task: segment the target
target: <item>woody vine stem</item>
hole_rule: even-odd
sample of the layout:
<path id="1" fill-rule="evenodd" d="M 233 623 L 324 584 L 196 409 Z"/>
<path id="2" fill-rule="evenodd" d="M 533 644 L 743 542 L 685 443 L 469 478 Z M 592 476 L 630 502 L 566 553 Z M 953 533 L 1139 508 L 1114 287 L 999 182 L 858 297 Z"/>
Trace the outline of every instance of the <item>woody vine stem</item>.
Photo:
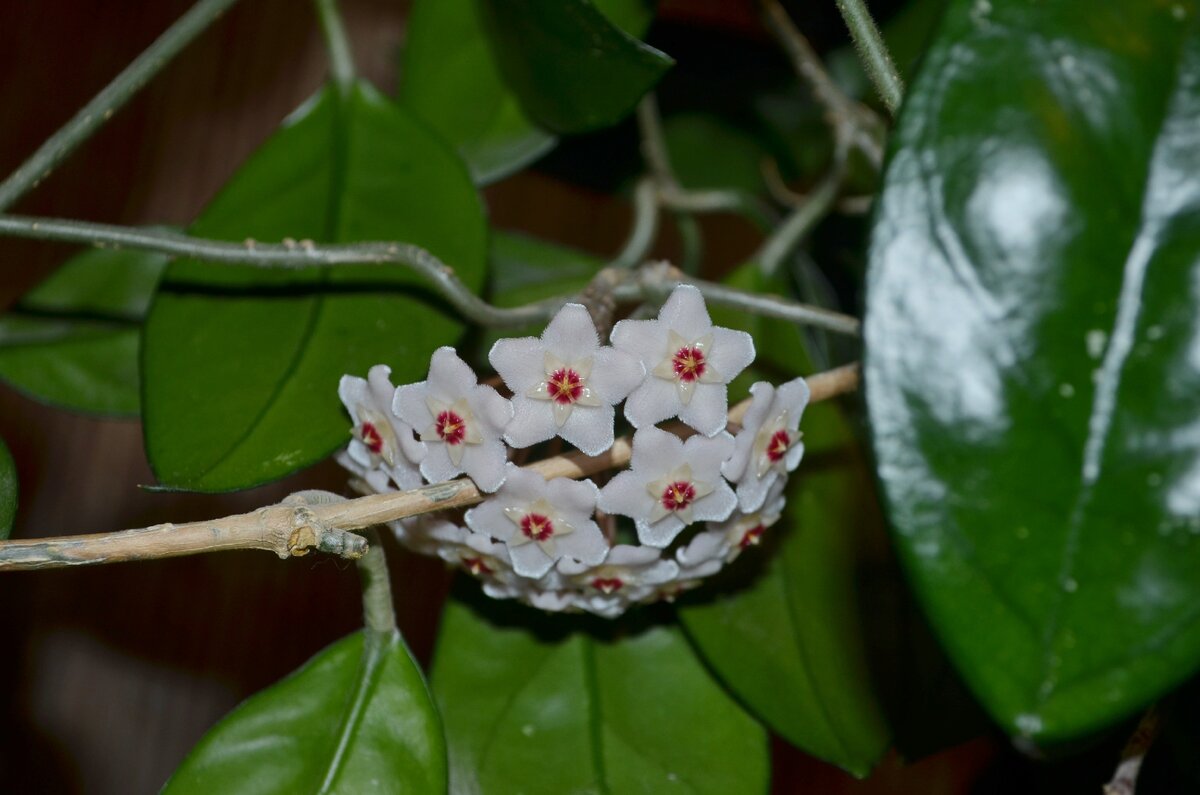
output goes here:
<path id="1" fill-rule="evenodd" d="M 481 502 L 484 496 L 468 477 L 409 490 L 341 500 L 321 492 L 299 492 L 281 503 L 247 513 L 206 521 L 178 524 L 167 524 L 109 533 L 0 542 L 0 571 L 57 568 L 172 557 L 233 549 L 258 549 L 274 552 L 282 558 L 303 556 L 314 550 L 358 560 L 369 550 L 365 539 L 354 533 L 376 525 L 436 511 L 468 507 Z M 581 478 L 630 463 L 631 447 L 629 437 L 622 437 L 604 454 L 592 457 L 577 453 L 554 456 L 526 466 L 548 480 L 557 477 Z M 857 388 L 858 368 L 854 363 L 808 377 L 812 402 L 827 400 Z M 750 404 L 748 400 L 729 409 L 730 422 L 736 426 Z M 671 429 L 682 434 L 682 426 Z"/>

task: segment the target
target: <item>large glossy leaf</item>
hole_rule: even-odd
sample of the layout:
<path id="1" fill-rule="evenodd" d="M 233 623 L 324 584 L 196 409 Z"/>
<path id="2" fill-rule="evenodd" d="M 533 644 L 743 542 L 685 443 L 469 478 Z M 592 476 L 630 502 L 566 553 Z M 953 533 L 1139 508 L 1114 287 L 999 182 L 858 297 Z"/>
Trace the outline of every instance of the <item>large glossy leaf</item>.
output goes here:
<path id="1" fill-rule="evenodd" d="M 526 165 L 554 147 L 555 137 L 530 122 L 510 89 L 503 83 L 485 34 L 475 0 L 417 0 L 409 17 L 401 73 L 400 100 L 458 150 L 478 184 L 493 182 Z"/>
<path id="2" fill-rule="evenodd" d="M 619 122 L 632 111 L 640 98 L 656 84 L 673 62 L 668 56 L 636 39 L 649 21 L 643 0 L 564 0 L 552 4 L 533 0 L 477 0 L 505 81 L 516 93 L 526 113 L 549 130 L 564 133 L 576 133 L 599 129 Z"/>
<path id="3" fill-rule="evenodd" d="M 11 455 L 3 440 L 0 440 L 0 540 L 9 537 L 16 512 L 18 499 L 18 487 L 16 467 Z"/>
<path id="4" fill-rule="evenodd" d="M 22 298 L 12 310 L 0 318 L 0 379 L 37 399 L 71 409 L 105 414 L 136 415 L 139 409 L 138 349 L 141 324 L 157 281 L 169 258 L 163 255 L 125 250 L 92 250 L 73 257 Z"/>
<path id="5" fill-rule="evenodd" d="M 747 793 L 765 792 L 768 784 L 767 736 L 761 727 L 735 704 L 708 675 L 678 630 L 664 626 L 645 628 L 609 642 L 581 632 L 571 632 L 568 621 L 539 622 L 544 618 L 524 609 L 508 612 L 503 605 L 484 605 L 488 612 L 503 611 L 507 618 L 488 618 L 460 601 L 451 600 L 444 615 L 432 675 L 433 689 L 442 710 L 450 753 L 451 791 L 456 795 L 502 793 L 565 795 L 572 793 Z"/>
<path id="6" fill-rule="evenodd" d="M 1200 332 L 1200 138 L 1200 48 L 1194 3 L 1112 2 L 1081 15 L 1076 2 L 955 1 L 905 104 L 873 236 L 866 321 L 866 388 L 878 465 L 897 539 L 931 622 L 981 701 L 1010 731 L 1048 742 L 1081 735 L 1129 714 L 1186 677 L 1200 665 L 1200 378 L 1196 353 Z"/>
<path id="7" fill-rule="evenodd" d="M 287 272 L 186 261 L 170 266 L 146 324 L 144 354 L 144 413 L 147 449 L 156 474 L 163 485 L 200 490 L 240 489 L 281 477 L 326 456 L 348 439 L 348 421 L 335 393 L 341 373 L 364 373 L 375 363 L 391 364 L 397 384 L 423 378 L 433 349 L 455 341 L 463 327 L 412 272 L 397 266 L 318 268 Z M 480 202 L 457 157 L 404 111 L 364 86 L 342 101 L 328 89 L 301 110 L 250 159 L 194 225 L 195 235 L 228 239 L 354 241 L 397 240 L 421 244 L 446 261 L 471 288 L 478 289 L 483 277 L 487 240 Z"/>
<path id="8" fill-rule="evenodd" d="M 872 533 L 878 530 L 880 517 L 868 474 L 850 426 L 835 403 L 819 403 L 808 408 L 801 426 L 806 446 L 805 460 L 790 480 L 786 516 L 767 533 L 775 542 L 746 551 L 734 571 L 734 585 L 681 608 L 680 614 L 690 637 L 711 667 L 746 706 L 791 743 L 860 777 L 868 773 L 887 747 L 888 734 L 866 662 L 864 628 L 856 591 Z M 752 378 L 785 379 L 808 367 L 798 328 L 780 321 L 768 321 L 714 308 L 714 322 L 751 329 L 761 353 Z M 743 266 L 729 280 L 743 289 L 762 290 L 769 286 L 754 266 Z M 770 286 L 777 291 L 783 286 L 773 279 Z"/>
<path id="9" fill-rule="evenodd" d="M 397 632 L 378 646 L 369 646 L 364 659 L 364 635 L 360 631 L 328 647 L 283 681 L 251 697 L 226 717 L 201 740 L 164 787 L 165 795 L 228 793 L 239 795 L 291 795 L 295 793 L 394 793 L 406 795 L 434 795 L 445 792 L 447 777 L 446 749 L 438 716 L 420 671 Z"/>

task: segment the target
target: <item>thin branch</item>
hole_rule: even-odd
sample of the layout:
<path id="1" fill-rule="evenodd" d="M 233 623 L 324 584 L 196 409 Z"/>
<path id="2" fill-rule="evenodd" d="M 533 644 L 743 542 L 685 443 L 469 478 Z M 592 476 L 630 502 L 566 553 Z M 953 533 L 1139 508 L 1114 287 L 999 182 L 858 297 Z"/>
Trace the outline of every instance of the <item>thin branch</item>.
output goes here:
<path id="1" fill-rule="evenodd" d="M 98 245 L 105 248 L 144 250 L 217 262 L 286 269 L 296 269 L 329 265 L 371 265 L 394 264 L 410 267 L 431 281 L 434 287 L 463 315 L 482 325 L 497 327 L 520 326 L 551 318 L 563 302 L 539 302 L 515 308 L 496 307 L 479 298 L 459 279 L 451 268 L 424 248 L 408 243 L 365 243 L 350 245 L 316 245 L 309 241 L 266 244 L 249 239 L 240 243 L 196 238 L 170 230 L 134 228 L 67 220 L 0 215 L 0 235 Z"/>
<path id="2" fill-rule="evenodd" d="M 356 78 L 356 70 L 350 45 L 336 0 L 315 0 L 319 20 L 323 31 L 330 60 L 331 78 L 341 94 L 346 95 L 352 88 Z"/>
<path id="3" fill-rule="evenodd" d="M 653 244 L 657 231 L 659 219 L 659 208 L 654 183 L 649 179 L 642 179 L 636 186 L 633 193 L 634 221 L 629 237 L 622 249 L 610 263 L 611 267 L 625 269 L 632 268 L 642 263 Z"/>
<path id="4" fill-rule="evenodd" d="M 806 201 L 791 213 L 764 242 L 756 257 L 764 273 L 771 274 L 775 273 L 788 256 L 797 248 L 803 239 L 827 213 L 836 201 L 841 181 L 841 168 L 836 166 L 808 197 Z"/>
<path id="5" fill-rule="evenodd" d="M 865 5 L 864 0 L 837 0 L 837 5 L 846 23 L 867 73 L 888 110 L 894 118 L 902 101 L 904 89 L 903 82 L 881 35 Z"/>
<path id="6" fill-rule="evenodd" d="M 761 162 L 760 169 L 770 194 L 778 203 L 798 209 L 810 200 L 811 194 L 803 194 L 793 189 L 786 183 L 776 160 L 766 156 Z M 869 212 L 875 198 L 874 193 L 839 197 L 834 206 L 837 212 L 848 215 L 861 215 Z"/>
<path id="7" fill-rule="evenodd" d="M 565 302 L 579 299 L 574 294 L 514 307 L 495 307 L 477 296 L 455 276 L 454 270 L 422 247 L 405 243 L 368 243 L 318 246 L 309 241 L 267 244 L 249 240 L 239 243 L 195 238 L 171 230 L 143 229 L 56 219 L 0 215 L 0 235 L 98 245 L 108 248 L 127 248 L 250 266 L 291 269 L 330 265 L 373 265 L 392 264 L 410 267 L 431 281 L 433 287 L 465 317 L 478 324 L 491 327 L 518 327 L 550 319 Z M 610 268 L 601 273 L 612 281 L 616 298 L 627 301 L 660 298 L 684 280 L 694 282 L 712 301 L 753 311 L 764 310 L 772 316 L 803 323 L 813 323 L 827 329 L 849 334 L 850 323 L 857 330 L 857 319 L 782 299 L 742 292 L 711 283 L 688 280 L 678 270 L 659 268 L 628 269 Z M 624 249 L 632 264 L 645 257 L 644 235 L 637 234 Z M 644 189 L 638 203 L 644 211 L 647 202 Z"/>
<path id="8" fill-rule="evenodd" d="M 178 524 L 164 524 L 112 533 L 102 533 L 58 538 L 10 540 L 0 544 L 0 571 L 68 567 L 173 557 L 211 551 L 258 549 L 273 552 L 282 558 L 303 556 L 315 550 L 351 559 L 360 558 L 368 547 L 363 537 L 323 524 L 305 502 L 286 501 L 248 513 L 207 521 Z"/>
<path id="9" fill-rule="evenodd" d="M 479 503 L 486 497 L 469 478 L 463 478 L 403 492 L 392 492 L 339 501 L 314 500 L 302 492 L 281 504 L 265 507 L 251 513 L 207 521 L 91 535 L 0 542 L 0 571 L 52 568 L 169 557 L 232 549 L 265 549 L 284 557 L 304 555 L 313 548 L 350 558 L 363 558 L 367 544 L 362 538 L 349 532 L 438 510 L 467 507 Z M 601 456 L 589 457 L 577 452 L 545 459 L 525 467 L 547 477 L 582 478 L 629 463 L 632 451 L 630 437 L 621 437 Z M 808 377 L 812 402 L 824 401 L 858 388 L 858 364 L 851 364 Z M 746 399 L 729 410 L 730 429 L 735 430 L 751 402 Z M 691 430 L 679 425 L 670 428 L 682 436 L 690 434 Z"/>
<path id="10" fill-rule="evenodd" d="M 1158 734 L 1160 722 L 1159 712 L 1155 705 L 1145 712 L 1123 750 L 1120 762 L 1110 782 L 1104 785 L 1103 790 L 1104 795 L 1135 795 L 1139 773 L 1144 760 Z"/>
<path id="11" fill-rule="evenodd" d="M 636 111 L 642 153 L 657 192 L 657 199 L 660 205 L 675 212 L 700 214 L 726 212 L 743 214 L 764 229 L 770 228 L 777 220 L 776 214 L 768 204 L 757 197 L 743 191 L 720 189 L 688 190 L 681 185 L 671 165 L 660 115 L 654 95 L 649 93 L 639 104 Z"/>
<path id="12" fill-rule="evenodd" d="M 765 24 L 787 53 L 798 76 L 808 84 L 818 102 L 825 110 L 826 119 L 833 131 L 837 148 L 844 151 L 857 147 L 877 168 L 882 164 L 883 153 L 881 141 L 883 123 L 873 111 L 845 94 L 832 79 L 813 47 L 793 22 L 778 0 L 762 0 L 762 8 Z"/>
<path id="13" fill-rule="evenodd" d="M 369 544 L 368 551 L 357 562 L 362 584 L 362 596 L 364 612 L 364 623 L 369 643 L 389 642 L 396 630 L 396 620 L 389 573 L 384 549 L 380 541 L 378 531 L 374 528 L 368 528 L 364 533 Z"/>
<path id="14" fill-rule="evenodd" d="M 57 165 L 110 118 L 188 44 L 237 0 L 200 0 L 160 36 L 60 129 L 48 139 L 0 185 L 0 212 L 12 206 L 21 196 L 47 178 Z"/>
<path id="15" fill-rule="evenodd" d="M 671 165 L 655 94 L 649 93 L 637 105 L 636 114 L 642 154 L 651 175 L 660 186 L 673 185 L 677 187 L 678 183 Z"/>
<path id="16" fill-rule="evenodd" d="M 642 270 L 640 283 L 636 285 L 619 285 L 613 289 L 617 298 L 625 298 L 627 294 L 646 300 L 662 301 L 680 282 L 695 285 L 704 296 L 707 303 L 742 310 L 759 316 L 775 318 L 799 324 L 807 325 L 850 336 L 859 335 L 860 322 L 857 318 L 820 307 L 797 302 L 771 295 L 746 292 L 718 283 L 692 278 L 666 263 L 658 263 Z"/>

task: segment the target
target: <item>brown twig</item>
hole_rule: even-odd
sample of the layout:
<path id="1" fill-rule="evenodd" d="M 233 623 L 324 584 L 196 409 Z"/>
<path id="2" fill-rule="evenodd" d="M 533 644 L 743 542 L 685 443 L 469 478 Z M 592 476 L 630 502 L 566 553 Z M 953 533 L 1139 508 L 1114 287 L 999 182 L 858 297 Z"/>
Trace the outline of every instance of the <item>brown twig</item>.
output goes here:
<path id="1" fill-rule="evenodd" d="M 282 558 L 302 556 L 315 549 L 355 560 L 367 552 L 367 541 L 351 531 L 439 510 L 467 507 L 479 503 L 486 497 L 468 477 L 407 491 L 375 494 L 354 499 L 333 501 L 313 498 L 304 491 L 283 502 L 248 513 L 208 521 L 163 525 L 109 533 L 0 542 L 0 571 L 54 568 L 162 558 L 232 549 L 260 549 L 274 552 Z M 526 466 L 548 478 L 558 477 L 581 478 L 629 463 L 632 451 L 630 437 L 621 437 L 603 455 L 590 457 L 577 452 L 551 457 Z M 808 377 L 812 402 L 826 400 L 858 388 L 858 364 L 851 364 Z M 747 399 L 729 409 L 729 423 L 737 426 L 751 403 Z M 691 431 L 679 424 L 670 428 L 682 436 Z"/>
<path id="2" fill-rule="evenodd" d="M 1122 752 L 1120 761 L 1110 782 L 1104 785 L 1103 790 L 1104 795 L 1135 795 L 1139 772 L 1145 757 L 1157 736 L 1160 722 L 1160 717 L 1156 706 L 1152 706 L 1142 717 Z"/>

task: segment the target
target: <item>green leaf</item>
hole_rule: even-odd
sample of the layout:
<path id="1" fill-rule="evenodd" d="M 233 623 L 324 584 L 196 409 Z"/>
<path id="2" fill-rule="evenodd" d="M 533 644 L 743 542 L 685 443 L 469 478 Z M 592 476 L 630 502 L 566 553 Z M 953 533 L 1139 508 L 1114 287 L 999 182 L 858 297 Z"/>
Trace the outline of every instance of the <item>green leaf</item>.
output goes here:
<path id="1" fill-rule="evenodd" d="M 531 0 L 478 0 L 504 79 L 516 94 L 526 112 L 540 125 L 559 133 L 581 133 L 613 125 L 632 112 L 638 101 L 657 83 L 674 62 L 668 56 L 638 40 L 621 28 L 622 20 L 637 26 L 649 23 L 641 0 L 610 0 L 603 5 L 608 17 L 590 0 L 565 0 L 549 4 Z"/>
<path id="2" fill-rule="evenodd" d="M 878 467 L 897 541 L 930 621 L 981 702 L 1008 730 L 1042 742 L 1065 741 L 1108 725 L 1158 697 L 1200 667 L 1200 495 L 1200 390 L 1195 341 L 1200 338 L 1200 185 L 1193 177 L 1200 164 L 1200 50 L 1195 3 L 1159 4 L 1122 0 L 1081 15 L 1076 3 L 997 0 L 984 4 L 955 1 L 905 103 L 873 232 L 867 302 L 865 383 Z"/>
<path id="3" fill-rule="evenodd" d="M 244 488 L 276 479 L 322 459 L 348 440 L 349 421 L 335 393 L 342 373 L 362 374 L 379 362 L 391 364 L 396 384 L 423 379 L 432 350 L 458 340 L 462 320 L 432 297 L 420 277 L 401 267 L 352 266 L 283 271 L 182 260 L 169 267 L 146 324 L 144 355 L 144 413 L 147 451 L 157 477 L 165 486 L 210 491 Z M 344 103 L 328 88 L 302 109 L 250 159 L 194 225 L 194 234 L 232 240 L 403 241 L 420 244 L 451 265 L 470 288 L 478 290 L 484 275 L 486 232 L 480 201 L 458 158 L 409 114 L 362 85 Z"/>
<path id="4" fill-rule="evenodd" d="M 15 518 L 18 501 L 18 484 L 16 467 L 9 450 L 4 442 L 0 439 L 0 539 L 8 538 Z"/>
<path id="5" fill-rule="evenodd" d="M 522 608 L 505 618 L 490 618 L 454 599 L 444 614 L 432 675 L 433 689 L 442 710 L 449 745 L 452 792 L 555 794 L 566 793 L 754 793 L 768 790 L 767 734 L 724 693 L 695 658 L 678 629 L 661 626 L 641 630 L 609 642 L 569 628 L 579 624 L 536 615 Z M 509 605 L 483 604 L 488 613 L 503 613 Z M 534 619 L 543 619 L 539 630 L 530 627 Z"/>
<path id="6" fill-rule="evenodd" d="M 477 184 L 488 184 L 515 172 L 552 149 L 556 138 L 530 122 L 515 97 L 502 81 L 485 34 L 475 0 L 417 0 L 409 17 L 401 74 L 400 97 L 402 104 L 432 127 L 461 154 Z"/>
<path id="7" fill-rule="evenodd" d="M 281 682 L 251 697 L 218 723 L 197 745 L 163 788 L 164 795 L 227 793 L 258 795 L 316 792 L 432 794 L 446 792 L 447 771 L 446 750 L 437 712 L 420 671 L 397 631 L 387 641 L 364 652 L 364 635 L 360 631 L 331 645 Z"/>
<path id="8" fill-rule="evenodd" d="M 807 408 L 802 425 L 806 447 L 805 460 L 791 479 L 785 517 L 768 532 L 778 544 L 747 552 L 742 560 L 758 558 L 766 571 L 735 569 L 753 578 L 743 586 L 682 607 L 679 613 L 690 636 L 707 662 L 737 697 L 772 728 L 791 743 L 858 776 L 866 775 L 888 746 L 888 734 L 866 665 L 864 632 L 856 592 L 866 541 L 880 520 L 869 479 L 850 426 L 836 405 L 827 401 Z M 809 369 L 797 326 L 713 308 L 714 321 L 754 332 L 760 359 L 748 380 L 789 378 Z M 766 281 L 752 264 L 733 272 L 728 282 L 745 290 L 782 289 L 777 280 Z M 732 393 L 741 396 L 739 383 Z"/>
<path id="9" fill-rule="evenodd" d="M 0 379 L 39 400 L 74 410 L 117 415 L 136 415 L 139 410 L 138 356 L 140 327 L 155 286 L 169 258 L 164 255 L 124 250 L 92 250 L 71 258 L 21 299 L 15 308 L 0 318 Z"/>
<path id="10" fill-rule="evenodd" d="M 663 124 L 665 140 L 673 168 L 682 186 L 689 189 L 732 189 L 754 194 L 764 192 L 761 164 L 768 152 L 750 132 L 719 116 L 701 113 L 682 113 L 667 117 Z"/>

